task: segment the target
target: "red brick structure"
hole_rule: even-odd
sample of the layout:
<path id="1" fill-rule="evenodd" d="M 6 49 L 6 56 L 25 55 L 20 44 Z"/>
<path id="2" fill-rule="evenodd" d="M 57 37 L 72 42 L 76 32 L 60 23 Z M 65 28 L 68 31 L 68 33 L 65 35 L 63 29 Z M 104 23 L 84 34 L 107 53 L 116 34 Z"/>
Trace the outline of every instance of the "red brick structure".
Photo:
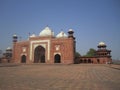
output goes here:
<path id="1" fill-rule="evenodd" d="M 75 41 L 75 37 L 73 35 L 74 33 L 72 29 L 71 28 L 68 32 L 68 37 L 64 32 L 60 32 L 57 36 L 55 36 L 53 31 L 48 27 L 44 27 L 46 28 L 44 29 L 40 32 L 39 36 L 37 36 L 34 34 L 30 35 L 28 40 L 24 41 L 17 41 L 18 38 L 17 35 L 13 35 L 13 47 L 12 62 L 17 63 L 51 63 L 49 64 L 58 63 L 66 64 L 81 63 L 87 63 L 102 64 L 111 63 L 112 61 L 110 53 L 111 51 L 106 49 L 107 45 L 106 47 L 105 43 L 101 42 L 98 45 L 98 50 L 96 50 L 96 55 L 93 57 L 79 57 L 75 58 Z"/>
<path id="2" fill-rule="evenodd" d="M 101 64 L 105 64 L 112 63 L 111 55 L 110 54 L 111 50 L 107 50 L 106 47 L 108 47 L 104 44 L 106 43 L 100 42 L 98 46 L 98 50 L 96 50 L 96 55 L 92 57 L 84 57 L 86 56 L 82 57 L 84 56 L 76 58 L 75 63 L 88 63 Z"/>
<path id="3" fill-rule="evenodd" d="M 73 33 L 74 33 L 72 29 L 71 28 L 68 32 L 68 37 L 64 32 L 60 32 L 57 36 L 54 36 L 54 34 L 52 30 L 48 27 L 44 27 L 46 28 L 44 29 L 40 32 L 39 36 L 35 36 L 34 34 L 29 37 L 29 40 L 23 41 L 19 41 L 18 43 L 17 38 L 17 37 L 15 34 L 13 37 L 13 53 L 12 62 L 19 63 L 52 63 L 50 64 L 55 63 L 69 64 L 74 63 L 75 47 L 75 39 L 73 35 Z"/>

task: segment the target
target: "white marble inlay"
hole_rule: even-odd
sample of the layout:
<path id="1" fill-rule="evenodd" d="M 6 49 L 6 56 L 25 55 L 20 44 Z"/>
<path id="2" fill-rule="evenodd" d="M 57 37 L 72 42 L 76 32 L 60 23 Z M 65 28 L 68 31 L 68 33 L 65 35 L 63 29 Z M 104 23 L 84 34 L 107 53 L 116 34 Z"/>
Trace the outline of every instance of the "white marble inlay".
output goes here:
<path id="1" fill-rule="evenodd" d="M 30 41 L 30 60 L 32 60 L 32 57 L 34 53 L 33 54 L 33 50 L 38 46 L 40 45 L 43 46 L 47 51 L 48 49 L 48 57 L 47 55 L 48 58 L 46 59 L 50 60 L 50 40 L 33 40 L 35 41 Z M 47 41 L 47 44 L 42 44 L 45 43 L 46 43 Z M 47 46 L 48 44 L 48 48 Z"/>

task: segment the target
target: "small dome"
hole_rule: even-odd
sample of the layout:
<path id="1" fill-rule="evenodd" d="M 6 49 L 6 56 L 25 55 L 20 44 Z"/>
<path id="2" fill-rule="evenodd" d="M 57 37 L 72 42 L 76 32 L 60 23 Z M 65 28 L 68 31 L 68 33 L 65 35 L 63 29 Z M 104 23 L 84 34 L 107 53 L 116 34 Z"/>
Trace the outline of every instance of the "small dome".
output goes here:
<path id="1" fill-rule="evenodd" d="M 106 44 L 103 42 L 101 42 L 97 45 L 101 46 L 105 46 Z"/>
<path id="2" fill-rule="evenodd" d="M 45 29 L 44 29 L 40 32 L 39 36 L 54 36 L 52 31 L 49 27 L 45 27 Z"/>
<path id="3" fill-rule="evenodd" d="M 67 37 L 67 36 L 62 30 L 56 37 L 58 38 Z"/>
<path id="4" fill-rule="evenodd" d="M 69 31 L 74 31 L 71 29 L 69 29 Z"/>
<path id="5" fill-rule="evenodd" d="M 37 35 L 33 34 L 29 37 L 37 37 L 35 36 Z"/>
<path id="6" fill-rule="evenodd" d="M 11 48 L 9 47 L 5 50 L 11 50 Z"/>
<path id="7" fill-rule="evenodd" d="M 17 37 L 16 33 L 15 35 L 14 33 L 13 37 Z"/>

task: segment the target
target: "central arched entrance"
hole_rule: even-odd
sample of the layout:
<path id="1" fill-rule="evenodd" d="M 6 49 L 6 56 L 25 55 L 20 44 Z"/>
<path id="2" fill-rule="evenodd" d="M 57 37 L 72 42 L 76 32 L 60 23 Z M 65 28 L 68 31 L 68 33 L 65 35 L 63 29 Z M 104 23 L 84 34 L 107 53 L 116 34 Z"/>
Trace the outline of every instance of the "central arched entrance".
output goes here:
<path id="1" fill-rule="evenodd" d="M 37 63 L 45 63 L 45 48 L 41 46 L 39 46 L 35 48 L 34 55 L 34 62 Z"/>
<path id="2" fill-rule="evenodd" d="M 54 57 L 54 63 L 61 63 L 61 56 L 58 54 L 57 53 Z"/>

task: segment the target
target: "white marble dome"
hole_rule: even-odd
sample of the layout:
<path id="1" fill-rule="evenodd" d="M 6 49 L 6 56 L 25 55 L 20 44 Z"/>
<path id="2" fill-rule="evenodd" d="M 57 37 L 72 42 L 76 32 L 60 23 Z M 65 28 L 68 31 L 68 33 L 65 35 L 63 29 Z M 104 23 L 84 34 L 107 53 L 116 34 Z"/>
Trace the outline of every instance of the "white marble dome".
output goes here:
<path id="1" fill-rule="evenodd" d="M 69 31 L 73 31 L 73 29 L 69 29 Z"/>
<path id="2" fill-rule="evenodd" d="M 97 45 L 102 46 L 107 45 L 103 42 L 101 42 Z"/>
<path id="3" fill-rule="evenodd" d="M 33 34 L 29 37 L 37 37 L 35 36 L 37 35 Z"/>
<path id="4" fill-rule="evenodd" d="M 12 47 L 7 47 L 6 51 L 7 50 L 10 50 L 11 48 Z"/>
<path id="5" fill-rule="evenodd" d="M 67 37 L 67 36 L 62 30 L 59 34 L 58 33 L 56 37 L 58 38 Z"/>
<path id="6" fill-rule="evenodd" d="M 15 35 L 14 33 L 13 37 L 17 37 L 16 33 Z"/>
<path id="7" fill-rule="evenodd" d="M 54 36 L 54 32 L 52 32 L 52 31 L 49 27 L 46 27 L 40 32 L 39 36 L 44 36 L 42 37 L 47 36 Z"/>

